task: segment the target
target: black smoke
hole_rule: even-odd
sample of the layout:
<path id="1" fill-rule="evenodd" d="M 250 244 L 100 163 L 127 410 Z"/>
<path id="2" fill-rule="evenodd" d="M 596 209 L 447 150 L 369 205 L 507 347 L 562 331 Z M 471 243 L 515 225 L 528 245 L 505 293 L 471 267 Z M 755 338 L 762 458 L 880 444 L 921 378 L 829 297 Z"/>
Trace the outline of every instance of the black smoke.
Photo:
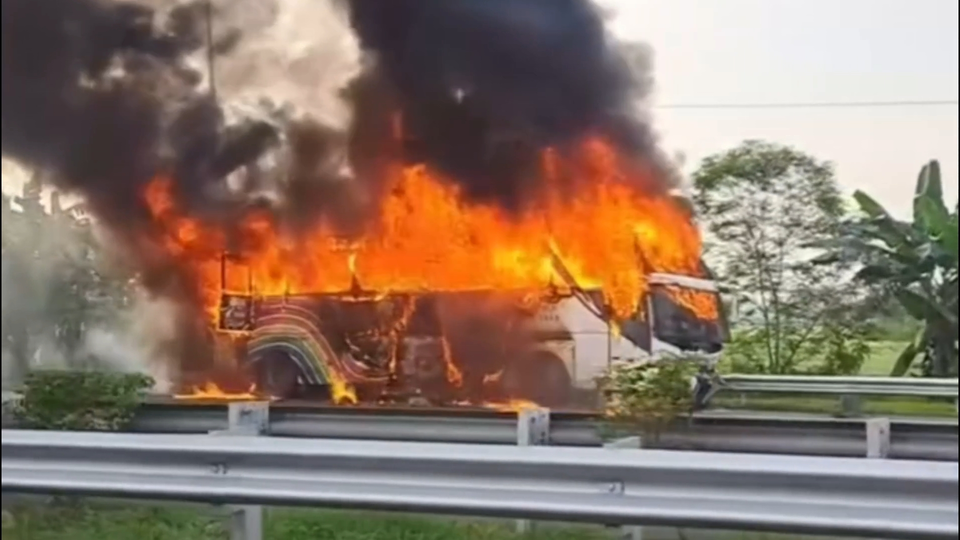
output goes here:
<path id="1" fill-rule="evenodd" d="M 363 48 L 375 58 L 374 70 L 391 84 L 403 115 L 407 159 L 434 164 L 462 185 L 468 196 L 516 209 L 538 181 L 541 151 L 547 145 L 565 153 L 589 134 L 605 137 L 627 154 L 658 159 L 654 138 L 646 124 L 638 119 L 636 105 L 650 90 L 649 74 L 635 69 L 622 48 L 606 32 L 601 14 L 591 0 L 350 0 L 351 20 Z"/>
<path id="2" fill-rule="evenodd" d="M 250 121 L 227 127 L 220 106 L 200 85 L 203 74 L 188 66 L 187 57 L 205 48 L 205 5 L 200 1 L 179 5 L 161 16 L 143 5 L 115 0 L 2 0 L 2 154 L 41 171 L 61 190 L 82 196 L 99 221 L 110 229 L 149 292 L 173 299 L 184 309 L 170 354 L 187 361 L 208 357 L 201 347 L 209 345 L 195 281 L 187 269 L 161 248 L 142 197 L 145 186 L 160 173 L 174 181 L 173 193 L 182 209 L 210 219 L 229 214 L 228 202 L 215 189 L 226 174 L 253 161 L 279 139 L 275 130 L 261 122 Z"/>
<path id="3" fill-rule="evenodd" d="M 223 108 L 202 84 L 205 66 L 189 62 L 206 56 L 206 0 L 188 0 L 161 14 L 138 2 L 121 0 L 1 0 L 2 48 L 0 122 L 3 155 L 45 172 L 61 190 L 81 195 L 93 213 L 116 234 L 151 292 L 176 299 L 189 310 L 198 306 L 195 275 L 159 246 L 143 197 L 145 186 L 160 173 L 173 181 L 173 194 L 180 209 L 223 227 L 227 235 L 251 202 L 224 190 L 224 178 L 242 168 L 250 193 L 257 193 L 265 158 L 286 149 L 286 195 L 272 215 L 296 231 L 308 230 L 321 217 L 333 220 L 350 232 L 361 231 L 385 186 L 383 171 L 399 159 L 429 163 L 447 174 L 471 198 L 516 210 L 541 183 L 540 156 L 546 146 L 571 153 L 586 136 L 600 135 L 616 145 L 621 152 L 657 165 L 659 157 L 651 130 L 637 113 L 637 103 L 649 94 L 651 83 L 645 66 L 633 62 L 606 33 L 601 15 L 590 0 L 341 0 L 370 63 L 344 95 L 356 114 L 348 135 L 301 119 L 269 122 L 252 118 L 227 125 Z M 205 315 L 194 309 L 196 317 L 184 316 L 173 354 L 182 359 L 205 357 L 200 348 L 208 344 Z M 245 36 L 228 29 L 212 47 L 215 54 L 230 55 Z M 405 141 L 399 148 L 393 134 L 400 116 Z M 349 168 L 335 159 L 348 146 Z"/>
<path id="4" fill-rule="evenodd" d="M 606 32 L 601 14 L 590 0 L 342 0 L 360 42 L 372 62 L 345 95 L 356 113 L 348 148 L 353 182 L 344 182 L 331 159 L 345 135 L 308 123 L 281 127 L 254 119 L 227 127 L 220 105 L 199 84 L 203 77 L 185 60 L 206 54 L 205 0 L 184 3 L 159 16 L 149 7 L 123 0 L 2 0 L 2 142 L 4 155 L 50 172 L 60 188 L 83 195 L 100 219 L 123 231 L 146 221 L 141 199 L 144 185 L 160 172 L 169 173 L 180 207 L 202 216 L 236 216 L 236 207 L 224 208 L 222 179 L 284 144 L 291 153 L 287 205 L 275 212 L 298 229 L 309 228 L 321 215 L 362 230 L 358 198 L 373 207 L 382 188 L 383 166 L 395 160 L 398 152 L 392 137 L 393 119 L 401 112 L 404 144 L 399 153 L 405 160 L 431 163 L 461 185 L 468 197 L 517 209 L 541 180 L 541 152 L 546 145 L 566 153 L 589 135 L 599 135 L 616 144 L 624 154 L 659 160 L 654 138 L 646 123 L 638 119 L 636 104 L 650 91 L 650 78 Z M 244 36 L 227 31 L 222 43 L 213 44 L 218 54 L 228 54 Z"/>
<path id="5" fill-rule="evenodd" d="M 200 1 L 177 6 L 160 18 L 152 9 L 135 3 L 106 0 L 2 0 L 2 154 L 49 172 L 61 189 L 82 195 L 100 219 L 120 230 L 138 226 L 145 216 L 141 198 L 143 186 L 159 173 L 168 173 L 175 181 L 175 194 L 186 209 L 203 211 L 209 204 L 211 185 L 232 170 L 252 160 L 274 142 L 277 135 L 267 127 L 254 121 L 226 131 L 222 111 L 209 94 L 198 87 L 203 75 L 187 66 L 185 59 L 205 46 L 205 7 Z"/>

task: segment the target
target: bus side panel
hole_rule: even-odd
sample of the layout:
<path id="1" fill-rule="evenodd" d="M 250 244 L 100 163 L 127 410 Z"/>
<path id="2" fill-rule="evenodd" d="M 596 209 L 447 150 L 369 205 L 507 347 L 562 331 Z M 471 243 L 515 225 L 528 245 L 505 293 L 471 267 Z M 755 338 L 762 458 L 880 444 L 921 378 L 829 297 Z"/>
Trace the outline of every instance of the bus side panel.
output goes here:
<path id="1" fill-rule="evenodd" d="M 597 378 L 603 375 L 610 363 L 611 342 L 609 328 L 606 323 L 590 311 L 577 298 L 567 298 L 552 306 L 558 323 L 568 335 L 572 351 L 572 357 L 568 364 L 573 386 L 579 389 L 595 389 Z"/>

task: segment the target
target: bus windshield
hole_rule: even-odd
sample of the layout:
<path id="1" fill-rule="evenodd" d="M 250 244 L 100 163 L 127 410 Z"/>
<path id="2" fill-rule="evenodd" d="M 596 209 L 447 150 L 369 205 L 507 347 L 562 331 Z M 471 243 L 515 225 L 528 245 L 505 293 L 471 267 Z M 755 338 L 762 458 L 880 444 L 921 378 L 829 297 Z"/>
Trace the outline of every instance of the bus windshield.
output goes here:
<path id="1" fill-rule="evenodd" d="M 723 307 L 718 293 L 681 287 L 674 285 L 652 285 L 650 293 L 654 338 L 685 351 L 696 351 L 709 354 L 719 353 L 727 336 Z"/>

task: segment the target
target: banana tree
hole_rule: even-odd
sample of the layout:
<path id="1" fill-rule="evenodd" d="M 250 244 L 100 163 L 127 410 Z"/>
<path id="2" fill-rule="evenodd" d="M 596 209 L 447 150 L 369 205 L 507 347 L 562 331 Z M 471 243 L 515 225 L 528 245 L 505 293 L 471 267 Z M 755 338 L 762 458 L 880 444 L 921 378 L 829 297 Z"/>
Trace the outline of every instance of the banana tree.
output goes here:
<path id="1" fill-rule="evenodd" d="M 917 358 L 922 358 L 923 373 L 928 376 L 956 376 L 958 352 L 958 214 L 956 205 L 951 213 L 944 201 L 940 168 L 938 161 L 932 161 L 922 168 L 918 179 L 914 198 L 912 222 L 899 221 L 866 193 L 858 191 L 854 196 L 864 216 L 847 225 L 841 237 L 831 245 L 835 249 L 827 258 L 855 258 L 864 264 L 857 277 L 867 282 L 879 285 L 895 296 L 911 316 L 922 322 L 922 327 L 915 339 L 904 349 L 894 367 L 892 375 L 899 376 L 909 372 Z"/>

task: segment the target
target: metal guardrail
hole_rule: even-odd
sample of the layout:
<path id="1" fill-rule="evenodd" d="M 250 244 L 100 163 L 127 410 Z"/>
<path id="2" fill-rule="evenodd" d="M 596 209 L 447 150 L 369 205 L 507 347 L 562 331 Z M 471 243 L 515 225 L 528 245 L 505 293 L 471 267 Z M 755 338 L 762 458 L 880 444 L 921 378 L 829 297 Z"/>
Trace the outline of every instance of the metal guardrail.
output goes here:
<path id="1" fill-rule="evenodd" d="M 870 377 L 804 376 L 748 375 L 727 375 L 722 377 L 719 391 L 750 393 L 772 393 L 871 396 L 933 397 L 958 399 L 958 378 L 949 379 Z"/>
<path id="2" fill-rule="evenodd" d="M 811 455 L 843 457 L 882 457 L 898 459 L 957 461 L 960 453 L 957 421 L 912 419 L 844 419 L 806 415 L 739 413 L 707 411 L 680 422 L 654 440 L 645 441 L 645 447 L 674 450 Z M 449 409 L 398 409 L 323 407 L 276 403 L 269 406 L 267 434 L 280 437 L 379 440 L 417 442 L 516 445 L 524 416 L 515 412 Z M 228 405 L 224 403 L 193 404 L 163 401 L 149 403 L 140 409 L 131 430 L 143 433 L 200 434 L 229 428 Z M 601 446 L 608 433 L 598 416 L 590 414 L 550 411 L 542 443 L 557 446 Z"/>
<path id="3" fill-rule="evenodd" d="M 872 460 L 581 448 L 551 448 L 330 440 L 276 439 L 248 436 L 114 434 L 2 430 L 2 492 L 177 500 L 217 504 L 336 507 L 626 525 L 648 525 L 924 540 L 956 539 L 958 535 L 958 464 L 903 461 L 894 467 Z"/>
<path id="4" fill-rule="evenodd" d="M 958 461 L 960 454 L 957 419 L 877 418 L 838 418 L 810 415 L 716 411 L 704 411 L 681 421 L 654 440 L 645 441 L 645 447 L 675 450 L 832 456 L 837 457 L 883 457 L 897 459 Z M 501 412 L 483 409 L 464 409 L 319 407 L 313 404 L 280 402 L 269 404 L 267 434 L 276 436 L 426 442 L 516 445 L 522 423 L 517 412 Z M 131 430 L 143 433 L 200 434 L 229 428 L 228 404 L 224 402 L 190 402 L 154 398 L 144 405 L 134 420 Z M 611 435 L 596 414 L 551 411 L 543 443 L 556 446 L 600 446 Z M 4 427 L 16 427 L 4 414 Z"/>
<path id="5" fill-rule="evenodd" d="M 267 430 L 270 435 L 289 437 L 330 438 L 445 443 L 490 444 L 516 445 L 519 412 L 461 408 L 426 408 L 346 407 L 320 406 L 304 403 L 269 403 L 269 425 Z M 134 420 L 131 430 L 146 433 L 170 433 L 193 434 L 227 429 L 229 404 L 221 402 L 195 403 L 163 399 L 151 401 L 142 406 Z M 603 441 L 598 428 L 597 414 L 550 411 L 549 444 L 560 446 L 601 446 Z"/>

